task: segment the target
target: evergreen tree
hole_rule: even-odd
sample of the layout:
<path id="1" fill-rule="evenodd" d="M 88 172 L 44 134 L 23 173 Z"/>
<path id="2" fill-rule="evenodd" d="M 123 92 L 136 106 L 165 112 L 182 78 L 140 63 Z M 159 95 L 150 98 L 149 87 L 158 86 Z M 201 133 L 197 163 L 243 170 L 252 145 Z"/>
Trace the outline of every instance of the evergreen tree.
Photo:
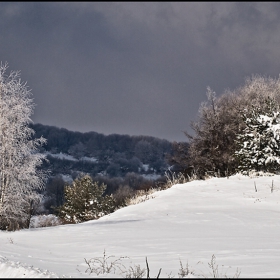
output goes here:
<path id="1" fill-rule="evenodd" d="M 115 203 L 112 195 L 104 195 L 107 186 L 103 184 L 99 185 L 97 182 L 93 182 L 92 178 L 87 175 L 74 181 L 71 185 L 65 187 L 65 203 L 60 207 L 58 207 L 58 215 L 68 223 L 78 223 L 95 219 L 99 218 L 114 211 L 115 209 Z"/>
<path id="2" fill-rule="evenodd" d="M 244 114 L 245 129 L 244 129 L 243 133 L 237 135 L 237 150 L 234 155 L 239 159 L 239 164 L 238 169 L 244 173 L 247 173 L 251 170 L 257 171 L 274 172 L 278 171 L 280 166 L 280 112 L 278 107 L 272 99 L 267 99 L 266 102 L 262 108 L 258 107 L 253 108 L 248 114 Z"/>

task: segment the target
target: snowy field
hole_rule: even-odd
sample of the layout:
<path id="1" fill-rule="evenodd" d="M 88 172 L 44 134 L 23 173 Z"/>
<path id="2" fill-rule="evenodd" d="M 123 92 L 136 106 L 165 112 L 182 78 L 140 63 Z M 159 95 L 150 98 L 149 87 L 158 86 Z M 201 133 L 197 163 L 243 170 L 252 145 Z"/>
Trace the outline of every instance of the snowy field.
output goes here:
<path id="1" fill-rule="evenodd" d="M 176 185 L 169 189 L 153 193 L 151 199 L 140 204 L 129 206 L 96 220 L 80 224 L 23 230 L 15 232 L 0 232 L 0 277 L 68 277 L 122 277 L 126 275 L 116 274 L 91 274 L 85 273 L 87 267 L 85 260 L 102 257 L 105 249 L 105 255 L 109 257 L 108 262 L 124 257 L 118 261 L 127 268 L 137 265 L 146 268 L 145 260 L 147 256 L 151 277 L 156 277 L 162 267 L 160 277 L 177 277 L 181 261 L 184 267 L 188 264 L 191 270 L 201 277 L 213 277 L 208 264 L 214 254 L 220 275 L 235 276 L 237 267 L 241 278 L 248 277 L 280 277 L 280 175 L 255 178 L 251 178 L 239 175 L 228 178 L 214 178 L 203 181 L 194 181 L 184 184 Z"/>

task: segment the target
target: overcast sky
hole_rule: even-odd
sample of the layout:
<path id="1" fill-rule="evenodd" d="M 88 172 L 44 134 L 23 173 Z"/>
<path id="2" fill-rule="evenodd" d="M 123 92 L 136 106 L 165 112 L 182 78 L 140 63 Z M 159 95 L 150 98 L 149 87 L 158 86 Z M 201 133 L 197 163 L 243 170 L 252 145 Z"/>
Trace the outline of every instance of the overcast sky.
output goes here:
<path id="1" fill-rule="evenodd" d="M 32 118 L 35 123 L 41 123 L 83 132 L 92 131 L 107 134 L 149 135 L 173 141 L 188 141 L 183 131 L 191 132 L 190 122 L 196 119 L 200 103 L 206 100 L 206 89 L 209 85 L 219 97 L 226 88 L 233 89 L 242 85 L 247 77 L 257 74 L 278 78 L 280 71 L 280 2 L 210 2 L 129 2 L 46 2 L 0 2 L 0 61 L 9 63 L 9 70 L 20 70 L 22 78 L 32 91 L 36 107 Z"/>

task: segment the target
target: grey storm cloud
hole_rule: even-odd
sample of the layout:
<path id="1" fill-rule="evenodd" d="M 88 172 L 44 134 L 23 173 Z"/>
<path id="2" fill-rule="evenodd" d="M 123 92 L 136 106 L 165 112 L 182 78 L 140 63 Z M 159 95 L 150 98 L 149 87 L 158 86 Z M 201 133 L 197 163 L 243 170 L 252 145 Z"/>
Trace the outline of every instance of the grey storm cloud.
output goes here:
<path id="1" fill-rule="evenodd" d="M 280 2 L 152 2 L 34 2 L 0 2 L 0 60 L 9 62 L 9 70 L 20 70 L 22 78 L 32 90 L 36 106 L 33 118 L 34 122 L 57 126 L 77 131 L 94 131 L 106 134 L 114 133 L 136 135 L 149 135 L 173 141 L 187 141 L 183 131 L 190 131 L 190 122 L 196 119 L 200 103 L 206 100 L 206 89 L 209 85 L 219 96 L 228 88 L 233 89 L 243 84 L 246 77 L 256 74 L 274 77 L 279 77 L 280 33 Z"/>

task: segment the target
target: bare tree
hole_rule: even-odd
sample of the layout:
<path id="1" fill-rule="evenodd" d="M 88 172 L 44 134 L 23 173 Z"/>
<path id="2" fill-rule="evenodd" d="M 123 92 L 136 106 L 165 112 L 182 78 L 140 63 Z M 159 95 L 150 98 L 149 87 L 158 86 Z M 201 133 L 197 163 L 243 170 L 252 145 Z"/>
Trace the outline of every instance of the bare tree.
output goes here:
<path id="1" fill-rule="evenodd" d="M 27 89 L 26 83 L 22 83 L 20 77 L 20 73 L 12 71 L 9 75 L 5 75 L 8 67 L 7 63 L 3 64 L 1 62 L 0 69 L 0 229 L 14 230 L 20 228 L 28 226 L 33 205 L 37 203 L 40 197 L 36 190 L 43 188 L 44 182 L 45 174 L 36 169 L 43 162 L 44 155 L 37 152 L 37 149 L 45 142 L 45 138 L 31 139 L 34 132 L 28 125 L 31 121 L 30 116 L 33 112 L 34 106 L 33 101 L 30 97 L 31 91 Z"/>

